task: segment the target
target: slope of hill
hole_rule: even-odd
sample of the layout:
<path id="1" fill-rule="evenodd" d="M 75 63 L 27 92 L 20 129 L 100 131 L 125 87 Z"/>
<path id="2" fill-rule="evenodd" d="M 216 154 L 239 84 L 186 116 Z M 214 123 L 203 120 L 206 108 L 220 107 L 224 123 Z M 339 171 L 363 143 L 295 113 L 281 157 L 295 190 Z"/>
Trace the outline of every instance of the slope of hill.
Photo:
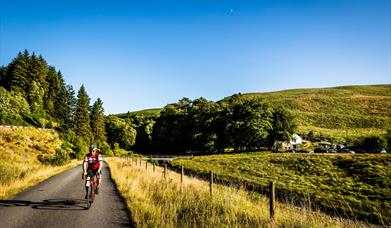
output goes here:
<path id="1" fill-rule="evenodd" d="M 329 88 L 295 89 L 271 92 L 242 94 L 245 99 L 263 98 L 276 105 L 281 105 L 286 108 L 296 116 L 299 133 L 307 133 L 312 130 L 317 134 L 332 137 L 338 139 L 346 139 L 347 136 L 355 138 L 370 135 L 381 135 L 386 133 L 386 129 L 390 128 L 391 124 L 391 83 L 384 85 L 344 86 Z M 157 116 L 162 109 L 147 109 L 129 113 L 132 115 Z M 125 117 L 127 113 L 116 115 L 120 117 Z M 231 97 L 225 97 L 222 101 L 229 99 Z"/>
<path id="2" fill-rule="evenodd" d="M 123 118 L 130 114 L 131 115 L 136 115 L 151 116 L 155 116 L 159 115 L 159 114 L 162 109 L 163 108 L 150 108 L 152 109 L 147 109 L 136 111 L 125 113 L 117 114 L 118 117 Z"/>
<path id="3" fill-rule="evenodd" d="M 6 198 L 26 188 L 34 185 L 42 180 L 76 164 L 75 161 L 64 166 L 53 166 L 49 164 L 42 164 L 46 162 L 40 162 L 45 159 L 53 157 L 57 149 L 59 149 L 62 143 L 57 133 L 53 130 L 41 130 L 34 128 L 25 128 L 21 129 L 17 128 L 0 128 L 0 199 Z"/>
<path id="4" fill-rule="evenodd" d="M 311 89 L 298 89 L 264 93 L 253 93 L 243 94 L 247 98 L 265 98 L 275 104 L 279 104 L 285 107 L 295 114 L 298 120 L 299 126 L 311 126 L 320 128 L 335 129 L 360 128 L 369 128 L 386 129 L 391 123 L 391 84 L 385 85 L 353 86 L 344 86 L 331 88 Z"/>

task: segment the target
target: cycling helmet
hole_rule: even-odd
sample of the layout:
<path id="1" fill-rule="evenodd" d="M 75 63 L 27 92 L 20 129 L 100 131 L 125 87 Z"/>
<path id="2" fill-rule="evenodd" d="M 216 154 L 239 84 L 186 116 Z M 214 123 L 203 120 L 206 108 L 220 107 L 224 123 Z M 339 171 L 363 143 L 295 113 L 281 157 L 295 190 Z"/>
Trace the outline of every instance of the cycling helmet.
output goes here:
<path id="1" fill-rule="evenodd" d="M 97 147 L 95 145 L 91 145 L 89 148 L 89 150 L 90 152 L 97 151 Z"/>

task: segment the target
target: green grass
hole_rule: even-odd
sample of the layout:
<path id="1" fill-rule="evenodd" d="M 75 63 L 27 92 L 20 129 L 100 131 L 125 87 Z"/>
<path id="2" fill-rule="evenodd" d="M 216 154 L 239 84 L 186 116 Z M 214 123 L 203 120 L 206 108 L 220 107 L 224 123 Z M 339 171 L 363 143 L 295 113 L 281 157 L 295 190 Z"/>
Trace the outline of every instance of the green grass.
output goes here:
<path id="1" fill-rule="evenodd" d="M 168 171 L 166 180 L 162 175 L 163 169 L 159 166 L 154 173 L 151 166 L 146 170 L 144 162 L 140 165 L 128 160 L 116 158 L 108 158 L 107 161 L 114 181 L 120 193 L 124 198 L 136 227 L 364 227 L 369 225 L 359 222 L 346 220 L 339 218 L 333 218 L 317 211 L 311 211 L 304 208 L 297 208 L 288 204 L 276 203 L 276 217 L 272 224 L 270 220 L 267 198 L 258 194 L 215 184 L 212 197 L 209 191 L 209 183 L 198 179 L 185 176 L 182 185 L 179 174 Z"/>
<path id="2" fill-rule="evenodd" d="M 307 154 L 273 154 L 266 152 L 231 155 L 218 155 L 195 157 L 191 160 L 173 160 L 172 165 L 177 168 L 182 165 L 188 170 L 203 174 L 213 171 L 221 180 L 231 181 L 239 183 L 243 181 L 255 186 L 267 186 L 270 181 L 275 181 L 277 189 L 286 194 L 301 197 L 310 196 L 318 207 L 344 214 L 349 217 L 373 221 L 373 222 L 391 224 L 391 155 L 329 155 Z"/>
<path id="3" fill-rule="evenodd" d="M 350 86 L 346 86 L 330 88 L 310 89 L 302 89 L 288 90 L 265 93 L 252 93 L 244 94 L 245 97 L 249 99 L 261 97 L 271 101 L 273 103 L 282 105 L 291 111 L 297 118 L 299 126 L 304 126 L 331 129 L 361 128 L 370 128 L 385 129 L 391 125 L 391 84 L 386 85 Z"/>
<path id="4" fill-rule="evenodd" d="M 160 113 L 162 109 L 160 108 L 150 108 L 152 109 L 147 109 L 131 112 L 129 112 L 130 115 L 147 116 L 158 116 Z M 129 114 L 127 113 L 123 113 L 121 114 L 117 114 L 118 117 L 123 118 L 127 116 Z"/>

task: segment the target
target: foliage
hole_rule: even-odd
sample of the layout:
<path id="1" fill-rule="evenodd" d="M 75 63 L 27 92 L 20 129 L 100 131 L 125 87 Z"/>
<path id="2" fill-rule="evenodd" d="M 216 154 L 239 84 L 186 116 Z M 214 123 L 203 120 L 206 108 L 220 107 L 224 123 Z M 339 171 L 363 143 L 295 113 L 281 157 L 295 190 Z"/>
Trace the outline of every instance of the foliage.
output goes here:
<path id="1" fill-rule="evenodd" d="M 383 148 L 387 146 L 387 142 L 386 139 L 381 136 L 370 136 L 362 138 L 359 146 L 366 149 L 379 148 Z"/>
<path id="2" fill-rule="evenodd" d="M 23 53 L 19 53 L 11 62 L 8 66 L 1 67 L 0 73 L 1 89 L 7 89 L 18 101 L 22 98 L 27 101 L 29 111 L 26 113 L 22 113 L 25 109 L 19 110 L 20 103 L 14 107 L 9 108 L 4 111 L 0 120 L 0 124 L 15 124 L 23 125 L 28 124 L 39 127 L 61 128 L 62 132 L 72 128 L 72 118 L 74 110 L 74 93 L 69 90 L 70 86 L 66 85 L 63 79 L 61 72 L 57 71 L 53 66 L 48 66 L 47 62 L 42 56 L 38 56 L 34 53 L 30 54 L 26 49 Z M 6 104 L 8 102 L 1 100 L 0 105 Z M 19 116 L 13 115 L 19 112 Z"/>
<path id="3" fill-rule="evenodd" d="M 75 124 L 74 128 L 76 135 L 82 137 L 84 141 L 88 144 L 90 142 L 91 138 L 90 117 L 89 112 L 89 108 L 90 98 L 89 98 L 85 89 L 84 85 L 82 85 L 78 91 L 76 109 L 74 123 Z"/>
<path id="4" fill-rule="evenodd" d="M 262 99 L 245 100 L 238 94 L 228 101 L 215 103 L 207 100 L 201 97 L 193 101 L 187 98 L 182 99 L 176 103 L 169 104 L 161 111 L 159 116 L 147 120 L 143 117 L 129 115 L 135 121 L 139 133 L 140 131 L 144 141 L 136 140 L 135 150 L 140 149 L 139 142 L 149 145 L 145 142 L 151 142 L 153 148 L 164 153 L 182 153 L 186 152 L 199 153 L 212 153 L 224 150 L 228 148 L 234 148 L 235 151 L 253 151 L 263 147 L 269 146 L 269 141 L 275 139 L 268 138 L 273 129 L 273 114 L 275 111 L 269 103 Z M 289 124 L 283 126 L 287 132 L 293 132 L 295 124 L 292 116 L 284 113 L 279 115 L 280 121 L 284 121 Z M 143 132 L 144 128 L 152 129 L 152 134 Z M 278 110 L 282 112 L 282 107 Z"/>
<path id="5" fill-rule="evenodd" d="M 97 144 L 102 144 L 107 141 L 106 134 L 105 124 L 104 115 L 103 102 L 99 97 L 94 103 L 91 110 L 91 118 L 90 116 L 91 129 L 94 143 Z"/>
<path id="6" fill-rule="evenodd" d="M 130 147 L 134 145 L 136 139 L 136 135 L 137 133 L 130 120 L 127 121 L 117 117 L 113 115 L 109 115 L 106 119 L 106 128 L 108 140 L 108 143 L 114 148 L 115 143 L 118 143 L 119 147 L 123 148 L 126 150 L 130 149 Z"/>
<path id="7" fill-rule="evenodd" d="M 29 115 L 30 111 L 30 106 L 20 93 L 13 91 L 10 92 L 5 89 L 6 88 L 0 87 L 0 123 L 4 124 L 25 125 L 24 117 Z"/>

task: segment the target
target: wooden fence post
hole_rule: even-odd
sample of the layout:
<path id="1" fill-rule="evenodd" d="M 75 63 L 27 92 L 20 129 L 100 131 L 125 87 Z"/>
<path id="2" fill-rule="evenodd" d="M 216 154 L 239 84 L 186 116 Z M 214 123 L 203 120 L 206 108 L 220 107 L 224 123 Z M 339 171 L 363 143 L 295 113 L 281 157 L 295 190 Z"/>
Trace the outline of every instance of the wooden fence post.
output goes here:
<path id="1" fill-rule="evenodd" d="M 185 167 L 181 166 L 181 180 L 180 178 L 181 182 L 181 186 L 183 183 L 184 169 L 184 168 Z"/>
<path id="2" fill-rule="evenodd" d="M 153 163 L 153 172 L 155 172 L 155 163 Z"/>
<path id="3" fill-rule="evenodd" d="M 210 194 L 212 197 L 213 193 L 213 173 L 214 172 L 210 171 Z"/>
<path id="4" fill-rule="evenodd" d="M 147 170 L 148 165 L 148 161 L 146 159 L 145 164 L 145 169 Z"/>
<path id="5" fill-rule="evenodd" d="M 270 182 L 270 201 L 269 199 L 270 207 L 270 216 L 271 222 L 273 222 L 275 218 L 275 184 L 274 182 Z"/>
<path id="6" fill-rule="evenodd" d="M 164 167 L 164 177 L 166 180 L 167 176 L 167 165 L 165 162 Z"/>

